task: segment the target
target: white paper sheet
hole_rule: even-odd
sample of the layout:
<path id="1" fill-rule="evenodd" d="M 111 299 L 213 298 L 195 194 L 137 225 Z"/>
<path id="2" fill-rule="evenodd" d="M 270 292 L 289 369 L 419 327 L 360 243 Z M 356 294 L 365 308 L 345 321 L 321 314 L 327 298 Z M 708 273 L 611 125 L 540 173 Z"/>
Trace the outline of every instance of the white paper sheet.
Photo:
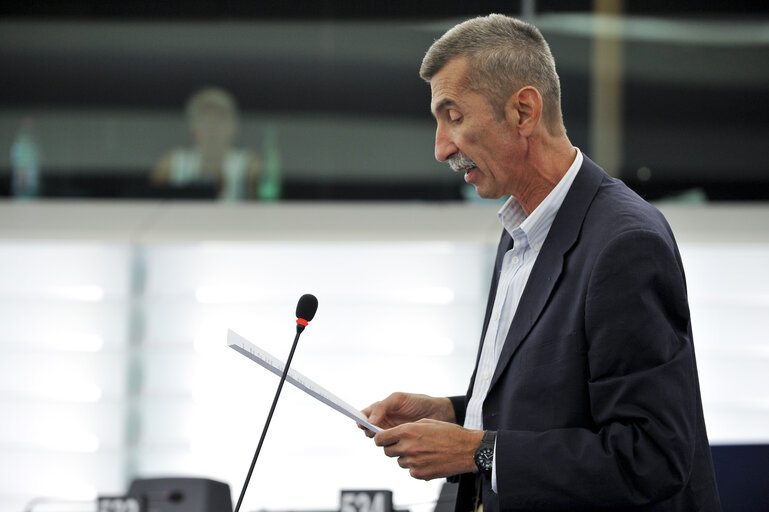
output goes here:
<path id="1" fill-rule="evenodd" d="M 289 369 L 286 381 L 334 409 L 364 426 L 373 432 L 378 432 L 383 429 L 369 423 L 366 417 L 361 412 L 321 386 L 292 368 Z M 285 367 L 284 363 L 252 343 L 232 330 L 228 330 L 228 346 L 279 376 L 282 376 Z"/>

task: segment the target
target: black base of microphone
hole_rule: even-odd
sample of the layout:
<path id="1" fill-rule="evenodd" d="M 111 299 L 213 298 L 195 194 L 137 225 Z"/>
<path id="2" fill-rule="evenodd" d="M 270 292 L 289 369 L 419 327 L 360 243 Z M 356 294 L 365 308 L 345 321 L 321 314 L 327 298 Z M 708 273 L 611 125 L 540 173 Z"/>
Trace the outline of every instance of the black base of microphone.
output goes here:
<path id="1" fill-rule="evenodd" d="M 285 382 L 298 342 L 299 338 L 305 327 L 304 325 L 297 324 L 297 333 L 287 360 L 273 401 L 266 421 L 257 447 L 255 452 L 242 489 L 236 506 L 233 512 L 239 512 L 244 496 L 253 472 L 254 468 L 262 447 L 283 386 Z"/>

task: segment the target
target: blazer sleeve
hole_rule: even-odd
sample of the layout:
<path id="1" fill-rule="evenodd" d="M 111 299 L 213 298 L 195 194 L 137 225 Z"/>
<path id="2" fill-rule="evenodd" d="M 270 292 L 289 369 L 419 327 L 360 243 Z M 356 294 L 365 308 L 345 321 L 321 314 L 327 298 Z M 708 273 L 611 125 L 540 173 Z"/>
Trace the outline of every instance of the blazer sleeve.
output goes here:
<path id="1" fill-rule="evenodd" d="M 449 397 L 454 409 L 457 424 L 462 425 L 464 424 L 466 409 L 466 396 L 452 396 L 454 397 Z"/>
<path id="2" fill-rule="evenodd" d="M 666 234 L 639 229 L 617 235 L 597 254 L 589 274 L 585 296 L 584 326 L 589 373 L 588 392 L 593 428 L 562 428 L 538 432 L 500 430 L 497 439 L 497 476 L 500 510 L 596 510 L 648 505 L 668 498 L 681 490 L 689 478 L 695 442 L 697 384 L 688 307 L 683 271 L 674 241 Z"/>

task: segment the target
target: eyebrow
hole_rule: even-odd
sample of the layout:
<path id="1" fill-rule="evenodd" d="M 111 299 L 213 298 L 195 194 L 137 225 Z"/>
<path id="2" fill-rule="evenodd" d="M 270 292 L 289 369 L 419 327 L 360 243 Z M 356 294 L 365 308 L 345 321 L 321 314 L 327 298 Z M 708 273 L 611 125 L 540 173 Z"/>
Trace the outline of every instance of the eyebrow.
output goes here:
<path id="1" fill-rule="evenodd" d="M 452 106 L 456 106 L 456 102 L 452 99 L 446 98 L 439 102 L 434 111 L 431 112 L 435 118 L 443 111 L 447 108 Z"/>

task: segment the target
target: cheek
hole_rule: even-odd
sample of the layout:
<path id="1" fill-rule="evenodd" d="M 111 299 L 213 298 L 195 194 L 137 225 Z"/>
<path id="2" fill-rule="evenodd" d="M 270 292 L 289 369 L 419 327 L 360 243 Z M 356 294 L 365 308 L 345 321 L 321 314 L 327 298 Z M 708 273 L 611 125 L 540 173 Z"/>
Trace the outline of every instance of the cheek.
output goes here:
<path id="1" fill-rule="evenodd" d="M 477 145 L 480 143 L 481 139 L 479 132 L 472 130 L 466 130 L 460 133 L 460 140 L 462 140 L 467 144 Z"/>
<path id="2" fill-rule="evenodd" d="M 460 152 L 473 160 L 476 164 L 480 165 L 484 159 L 485 150 L 482 138 L 476 131 L 466 130 L 455 134 L 456 147 L 458 148 Z"/>

